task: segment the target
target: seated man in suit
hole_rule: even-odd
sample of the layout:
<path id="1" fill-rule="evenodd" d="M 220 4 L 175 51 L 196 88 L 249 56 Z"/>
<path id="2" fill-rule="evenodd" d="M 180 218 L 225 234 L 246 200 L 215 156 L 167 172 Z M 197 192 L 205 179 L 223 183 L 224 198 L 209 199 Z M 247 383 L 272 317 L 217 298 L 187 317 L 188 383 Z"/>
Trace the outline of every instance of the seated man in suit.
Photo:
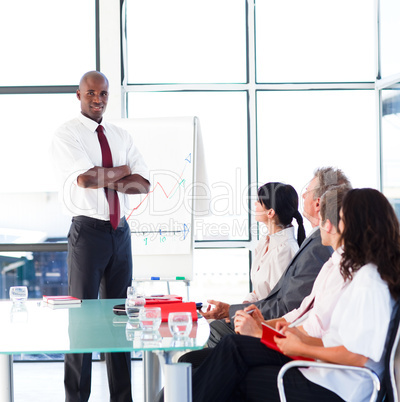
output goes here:
<path id="1" fill-rule="evenodd" d="M 347 186 L 337 186 L 327 191 L 321 198 L 320 225 L 321 240 L 323 245 L 332 247 L 335 251 L 327 262 L 322 267 L 314 283 L 311 293 L 303 299 L 300 307 L 289 312 L 282 317 L 266 321 L 267 324 L 280 330 L 290 324 L 305 330 L 308 335 L 320 338 L 326 333 L 330 323 L 330 318 L 340 296 L 349 283 L 343 279 L 340 268 L 340 264 L 343 251 L 341 235 L 339 228 L 341 206 L 346 193 L 351 189 Z M 237 334 L 262 337 L 262 326 L 263 316 L 253 304 L 236 313 L 235 320 L 235 330 Z M 245 312 L 254 309 L 251 315 Z"/>
<path id="2" fill-rule="evenodd" d="M 277 318 L 300 306 L 301 302 L 311 291 L 315 279 L 324 263 L 329 259 L 333 251 L 331 247 L 322 246 L 319 224 L 320 199 L 325 192 L 334 186 L 343 185 L 351 187 L 350 182 L 341 170 L 330 167 L 324 167 L 316 170 L 303 195 L 304 202 L 303 209 L 303 214 L 311 223 L 313 230 L 305 240 L 278 282 L 266 298 L 254 303 L 261 312 L 265 320 Z M 234 333 L 234 327 L 228 318 L 235 315 L 236 311 L 246 308 L 245 304 L 232 305 L 214 300 L 207 301 L 215 306 L 212 310 L 210 305 L 206 312 L 202 313 L 206 319 L 216 319 L 210 323 L 210 337 L 208 343 L 208 347 L 214 347 L 223 336 Z"/>

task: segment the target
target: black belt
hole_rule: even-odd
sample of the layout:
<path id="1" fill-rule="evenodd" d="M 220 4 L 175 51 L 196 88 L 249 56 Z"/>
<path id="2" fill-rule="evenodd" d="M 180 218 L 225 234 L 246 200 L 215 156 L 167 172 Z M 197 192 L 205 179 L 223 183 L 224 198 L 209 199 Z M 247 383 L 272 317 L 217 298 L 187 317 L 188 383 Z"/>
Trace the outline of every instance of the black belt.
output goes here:
<path id="1" fill-rule="evenodd" d="M 81 223 L 87 224 L 95 228 L 105 228 L 107 229 L 112 228 L 111 224 L 109 220 L 103 220 L 89 217 L 85 216 L 76 216 L 72 218 L 72 221 L 83 222 Z M 124 226 L 126 221 L 124 216 L 123 218 L 122 216 L 118 225 L 118 228 Z"/>

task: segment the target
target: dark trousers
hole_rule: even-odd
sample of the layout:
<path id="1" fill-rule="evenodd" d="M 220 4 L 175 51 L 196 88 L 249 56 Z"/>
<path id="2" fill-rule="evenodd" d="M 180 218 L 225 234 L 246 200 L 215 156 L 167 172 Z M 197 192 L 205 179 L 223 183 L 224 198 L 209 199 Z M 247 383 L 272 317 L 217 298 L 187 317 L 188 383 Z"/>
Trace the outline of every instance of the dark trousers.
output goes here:
<path id="1" fill-rule="evenodd" d="M 132 262 L 130 229 L 124 218 L 117 229 L 113 230 L 110 223 L 87 217 L 74 217 L 68 236 L 68 286 L 70 295 L 83 299 L 97 299 L 100 293 L 100 298 L 125 298 L 127 287 L 131 285 L 132 275 Z M 92 354 L 66 354 L 64 365 L 64 383 L 67 402 L 85 402 L 89 399 L 91 387 L 91 372 Z M 130 353 L 106 353 L 106 360 L 110 394 L 110 401 L 115 402 L 132 402 L 131 385 L 131 366 Z M 76 324 L 70 320 L 69 332 L 73 332 Z"/>
<path id="2" fill-rule="evenodd" d="M 225 319 L 221 319 L 223 320 L 215 320 L 210 323 L 210 335 L 208 340 L 207 345 L 210 348 L 214 348 L 223 337 L 227 335 L 234 334 L 235 334 L 235 332 L 233 328 L 233 321 L 229 322 L 231 323 L 226 323 Z"/>
<path id="3" fill-rule="evenodd" d="M 193 402 L 254 401 L 280 401 L 277 385 L 277 376 L 280 369 L 290 359 L 282 354 L 268 348 L 257 338 L 240 335 L 227 335 L 220 341 L 216 347 L 207 351 L 191 352 L 181 358 L 180 361 L 193 362 L 195 367 L 206 356 L 202 364 L 195 370 L 192 378 L 193 394 Z M 334 393 L 318 385 L 307 380 L 298 369 L 292 369 L 287 372 L 284 378 L 285 390 L 288 401 L 308 402 L 313 401 L 335 402 L 344 401 Z"/>

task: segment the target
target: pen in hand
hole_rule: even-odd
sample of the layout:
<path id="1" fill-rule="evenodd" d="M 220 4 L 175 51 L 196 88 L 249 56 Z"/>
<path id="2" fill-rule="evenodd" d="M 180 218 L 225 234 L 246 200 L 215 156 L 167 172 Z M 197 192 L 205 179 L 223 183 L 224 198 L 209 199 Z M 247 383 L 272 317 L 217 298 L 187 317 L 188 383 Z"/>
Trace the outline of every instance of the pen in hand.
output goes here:
<path id="1" fill-rule="evenodd" d="M 254 309 L 247 311 L 248 314 L 251 314 L 256 310 Z M 236 314 L 232 316 L 231 319 L 234 320 L 236 316 Z"/>
<path id="2" fill-rule="evenodd" d="M 299 318 L 291 323 L 291 324 L 287 327 L 292 328 L 297 326 L 308 318 L 309 314 L 309 312 L 307 312 L 307 313 L 303 315 Z"/>

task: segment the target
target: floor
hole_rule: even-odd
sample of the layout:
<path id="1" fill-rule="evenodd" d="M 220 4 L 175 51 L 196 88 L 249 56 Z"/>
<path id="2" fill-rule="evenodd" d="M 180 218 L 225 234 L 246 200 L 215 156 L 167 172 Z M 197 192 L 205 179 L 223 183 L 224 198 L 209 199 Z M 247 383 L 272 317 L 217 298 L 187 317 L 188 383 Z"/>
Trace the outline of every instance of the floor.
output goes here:
<path id="1" fill-rule="evenodd" d="M 13 364 L 14 372 L 14 393 L 15 397 L 14 402 L 63 402 L 65 399 L 63 383 L 63 362 L 16 362 Z M 108 383 L 105 362 L 99 361 L 94 361 L 92 368 L 92 389 L 90 402 L 109 402 Z M 143 376 L 143 365 L 141 360 L 132 360 L 133 397 L 134 402 L 144 402 Z"/>

